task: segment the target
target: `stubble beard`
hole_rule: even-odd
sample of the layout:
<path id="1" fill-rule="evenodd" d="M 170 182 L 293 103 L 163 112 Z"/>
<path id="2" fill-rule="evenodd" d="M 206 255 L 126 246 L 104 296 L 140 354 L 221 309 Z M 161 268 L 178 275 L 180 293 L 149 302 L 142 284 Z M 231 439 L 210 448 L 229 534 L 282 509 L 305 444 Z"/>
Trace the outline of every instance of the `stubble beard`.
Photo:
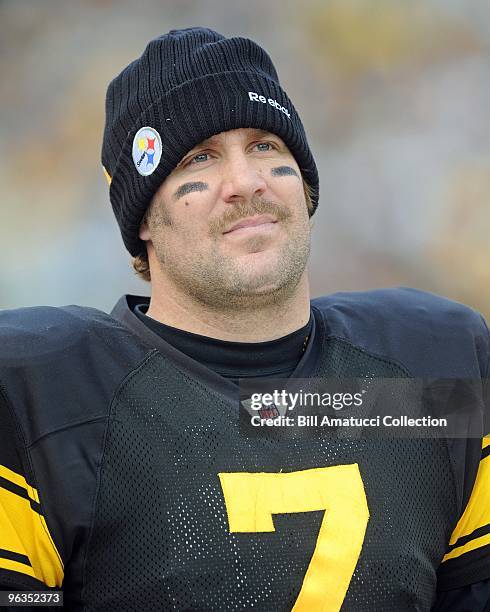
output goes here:
<path id="1" fill-rule="evenodd" d="M 157 259 L 160 267 L 180 292 L 191 297 L 194 301 L 211 310 L 222 312 L 253 309 L 279 305 L 288 302 L 293 296 L 306 268 L 310 253 L 311 239 L 310 227 L 308 217 L 293 220 L 290 213 L 269 202 L 251 202 L 253 210 L 237 207 L 228 218 L 220 220 L 210 228 L 210 234 L 214 239 L 208 252 L 191 251 L 183 257 L 168 247 L 163 234 L 162 239 L 153 242 Z M 275 214 L 282 226 L 281 230 L 288 234 L 287 239 L 271 253 L 267 269 L 257 272 L 253 261 L 243 262 L 244 258 L 253 259 L 253 256 L 226 256 L 221 252 L 220 243 L 223 239 L 223 229 L 230 226 L 231 222 L 250 215 L 266 213 Z M 247 245 L 250 253 L 261 250 L 268 238 L 259 235 L 250 239 Z M 168 226 L 173 224 L 167 216 L 163 224 Z M 189 248 L 194 243 L 189 236 Z"/>

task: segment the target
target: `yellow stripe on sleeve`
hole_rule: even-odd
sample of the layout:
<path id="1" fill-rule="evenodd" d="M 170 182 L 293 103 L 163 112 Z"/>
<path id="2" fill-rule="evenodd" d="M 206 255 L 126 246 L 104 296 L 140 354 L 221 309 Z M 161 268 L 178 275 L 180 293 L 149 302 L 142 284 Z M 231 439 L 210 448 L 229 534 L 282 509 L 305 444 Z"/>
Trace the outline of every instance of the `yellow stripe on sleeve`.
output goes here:
<path id="1" fill-rule="evenodd" d="M 8 559 L 0 558 L 0 568 L 13 571 L 31 576 L 31 577 L 36 578 L 33 568 L 19 562 Z"/>
<path id="2" fill-rule="evenodd" d="M 490 524 L 490 454 L 481 460 L 471 495 L 467 505 L 454 530 L 448 544 L 453 545 L 462 537 L 468 536 L 478 529 Z M 490 533 L 479 537 L 453 549 L 444 556 L 443 561 L 460 555 L 490 543 Z M 490 445 L 490 438 L 484 438 L 482 442 L 482 448 L 484 449 Z"/>
<path id="3" fill-rule="evenodd" d="M 443 562 L 453 558 L 459 557 L 463 554 L 490 544 L 490 534 L 489 534 L 476 538 L 459 547 L 455 548 L 444 556 L 442 560 Z"/>
<path id="4" fill-rule="evenodd" d="M 64 574 L 62 560 L 50 534 L 44 517 L 33 509 L 29 500 L 17 493 L 8 489 L 6 482 L 4 487 L 0 488 L 0 549 L 27 556 L 31 565 L 0 557 L 0 567 L 20 572 L 38 579 L 50 587 L 61 586 Z M 2 467 L 1 475 L 15 486 L 25 489 L 31 499 L 38 500 L 37 491 L 28 485 L 22 476 Z"/>
<path id="5" fill-rule="evenodd" d="M 0 465 L 0 476 L 21 487 L 27 490 L 29 497 L 33 500 L 39 503 L 39 498 L 37 490 L 33 487 L 27 483 L 26 479 L 21 475 L 11 470 L 5 466 Z"/>

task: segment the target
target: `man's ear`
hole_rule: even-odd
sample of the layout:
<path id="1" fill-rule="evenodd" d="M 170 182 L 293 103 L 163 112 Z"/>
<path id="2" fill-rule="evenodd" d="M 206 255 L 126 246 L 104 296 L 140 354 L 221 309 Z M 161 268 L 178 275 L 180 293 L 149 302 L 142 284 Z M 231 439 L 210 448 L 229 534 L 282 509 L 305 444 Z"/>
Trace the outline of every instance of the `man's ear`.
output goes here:
<path id="1" fill-rule="evenodd" d="M 141 223 L 139 231 L 139 238 L 143 241 L 147 241 L 151 239 L 151 236 L 147 221 L 145 220 Z"/>

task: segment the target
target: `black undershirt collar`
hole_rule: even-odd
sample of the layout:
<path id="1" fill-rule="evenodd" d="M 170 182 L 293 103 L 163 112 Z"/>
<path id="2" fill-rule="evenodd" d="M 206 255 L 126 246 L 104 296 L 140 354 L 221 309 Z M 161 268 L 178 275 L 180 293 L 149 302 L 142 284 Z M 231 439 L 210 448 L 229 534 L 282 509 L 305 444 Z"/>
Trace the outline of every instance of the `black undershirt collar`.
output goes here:
<path id="1" fill-rule="evenodd" d="M 306 348 L 313 324 L 313 316 L 310 312 L 310 319 L 304 327 L 276 340 L 256 343 L 247 343 L 226 341 L 195 334 L 169 326 L 147 316 L 148 302 L 143 302 L 135 305 L 133 309 L 134 314 L 153 332 L 178 350 L 227 379 L 237 383 L 239 378 L 258 378 L 263 377 L 286 378 L 292 374 L 299 362 Z"/>

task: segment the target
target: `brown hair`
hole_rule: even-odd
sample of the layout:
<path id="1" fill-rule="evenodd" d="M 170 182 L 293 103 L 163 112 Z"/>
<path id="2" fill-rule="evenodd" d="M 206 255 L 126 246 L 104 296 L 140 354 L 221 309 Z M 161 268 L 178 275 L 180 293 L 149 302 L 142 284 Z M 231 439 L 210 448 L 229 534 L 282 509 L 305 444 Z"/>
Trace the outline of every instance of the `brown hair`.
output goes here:
<path id="1" fill-rule="evenodd" d="M 151 282 L 150 268 L 146 250 L 144 252 L 134 257 L 132 263 L 134 271 L 143 281 Z M 313 204 L 312 202 L 313 192 L 312 188 L 303 180 L 303 185 L 306 204 L 310 216 L 310 218 L 313 212 Z M 147 222 L 150 215 L 151 203 L 142 222 Z"/>

